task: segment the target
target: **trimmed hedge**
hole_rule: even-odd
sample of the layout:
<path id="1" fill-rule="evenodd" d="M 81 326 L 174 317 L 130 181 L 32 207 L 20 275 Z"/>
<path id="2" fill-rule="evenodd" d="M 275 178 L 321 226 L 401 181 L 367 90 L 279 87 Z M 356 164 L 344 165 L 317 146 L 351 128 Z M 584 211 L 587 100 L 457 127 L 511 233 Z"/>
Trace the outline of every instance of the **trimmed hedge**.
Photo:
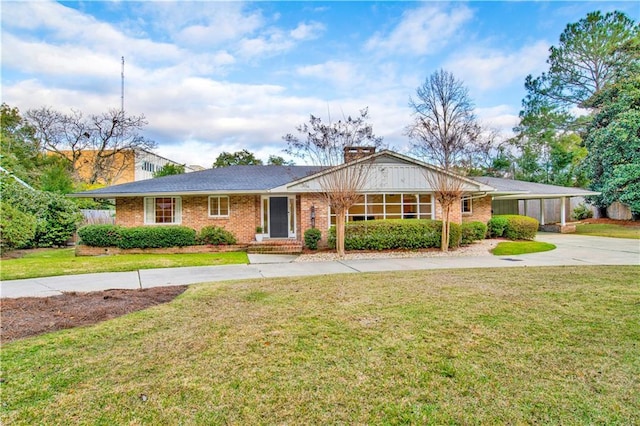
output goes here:
<path id="1" fill-rule="evenodd" d="M 440 247 L 441 241 L 442 222 L 438 221 L 415 219 L 398 219 L 390 220 L 354 222 L 347 223 L 345 230 L 345 250 L 377 250 L 400 249 L 415 249 Z M 455 248 L 460 245 L 461 235 L 461 226 L 451 222 L 449 248 Z M 328 242 L 330 248 L 336 248 L 336 232 L 335 227 L 330 227 Z"/>
<path id="2" fill-rule="evenodd" d="M 316 228 L 311 228 L 304 231 L 304 236 L 305 246 L 311 250 L 318 250 L 318 243 L 321 238 L 321 231 Z"/>
<path id="3" fill-rule="evenodd" d="M 121 232 L 123 228 L 117 225 L 103 224 L 97 225 L 88 225 L 83 227 L 78 230 L 78 235 L 82 244 L 95 247 L 119 247 L 121 239 Z"/>
<path id="4" fill-rule="evenodd" d="M 485 238 L 487 233 L 487 225 L 483 223 L 478 221 L 472 222 L 466 222 L 462 223 L 461 228 L 461 245 L 467 245 L 471 244 L 475 241 L 481 240 Z"/>
<path id="5" fill-rule="evenodd" d="M 492 217 L 488 223 L 488 234 L 490 238 L 504 237 L 511 240 L 533 240 L 535 237 L 539 227 L 539 222 L 535 219 L 530 217 L 518 215 L 499 215 Z"/>
<path id="6" fill-rule="evenodd" d="M 213 226 L 204 226 L 201 230 L 196 240 L 201 244 L 214 245 L 231 245 L 236 244 L 236 237 L 229 231 L 221 227 Z"/>
<path id="7" fill-rule="evenodd" d="M 89 225 L 82 228 L 78 231 L 82 244 L 98 247 L 107 247 L 114 246 L 122 249 L 139 248 L 157 248 L 176 247 L 196 245 L 196 231 L 190 228 L 183 226 L 162 226 L 148 227 L 144 226 L 128 228 L 115 225 Z"/>

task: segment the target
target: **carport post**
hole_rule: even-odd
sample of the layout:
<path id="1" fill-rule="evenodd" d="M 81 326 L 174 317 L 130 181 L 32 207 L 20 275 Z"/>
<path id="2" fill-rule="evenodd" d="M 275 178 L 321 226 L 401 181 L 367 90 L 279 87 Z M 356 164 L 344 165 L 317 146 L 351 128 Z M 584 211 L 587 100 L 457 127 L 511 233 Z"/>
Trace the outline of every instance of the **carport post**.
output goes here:
<path id="1" fill-rule="evenodd" d="M 565 226 L 566 222 L 566 197 L 561 197 L 561 226 Z"/>
<path id="2" fill-rule="evenodd" d="M 539 201 L 540 201 L 540 225 L 545 225 L 545 218 L 544 203 L 544 199 L 541 198 Z"/>

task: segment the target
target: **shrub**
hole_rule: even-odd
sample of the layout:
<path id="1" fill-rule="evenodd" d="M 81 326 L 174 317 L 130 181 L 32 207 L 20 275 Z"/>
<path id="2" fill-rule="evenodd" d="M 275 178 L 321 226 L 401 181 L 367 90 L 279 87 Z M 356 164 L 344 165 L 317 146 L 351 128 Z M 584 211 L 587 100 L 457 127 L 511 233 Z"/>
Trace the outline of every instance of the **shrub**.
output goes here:
<path id="1" fill-rule="evenodd" d="M 472 222 L 464 222 L 461 226 L 461 245 L 467 245 L 472 243 L 475 241 L 481 240 L 485 238 L 487 231 L 487 225 L 481 222 L 476 221 Z"/>
<path id="2" fill-rule="evenodd" d="M 345 250 L 376 250 L 399 249 L 417 249 L 435 247 L 440 247 L 441 241 L 442 221 L 412 219 L 391 220 L 351 222 L 346 225 L 345 232 Z M 460 225 L 451 222 L 449 248 L 459 247 L 461 236 Z M 329 234 L 328 243 L 330 248 L 335 248 L 336 240 L 335 227 L 331 227 Z"/>
<path id="3" fill-rule="evenodd" d="M 583 203 L 581 203 L 574 208 L 572 215 L 575 220 L 582 220 L 587 219 L 593 217 L 593 211 Z"/>
<path id="4" fill-rule="evenodd" d="M 117 247 L 122 249 L 141 248 L 158 248 L 188 246 L 196 244 L 196 231 L 190 228 L 183 226 L 154 226 L 156 227 L 144 226 L 128 228 L 115 225 L 89 225 L 80 229 L 78 232 L 82 243 L 89 246 L 102 247 Z"/>
<path id="5" fill-rule="evenodd" d="M 59 194 L 50 193 L 46 193 L 45 201 L 46 207 L 36 229 L 35 240 L 37 246 L 42 247 L 63 246 L 72 237 L 83 217 L 76 204 L 72 201 Z"/>
<path id="6" fill-rule="evenodd" d="M 202 228 L 197 238 L 197 241 L 202 244 L 217 245 L 232 245 L 236 243 L 236 237 L 232 233 L 221 227 L 211 226 L 207 226 Z"/>
<path id="7" fill-rule="evenodd" d="M 503 236 L 506 228 L 508 224 L 508 220 L 506 215 L 497 215 L 492 217 L 489 221 L 487 225 L 487 234 L 489 238 L 498 238 Z"/>
<path id="8" fill-rule="evenodd" d="M 513 240 L 529 240 L 534 239 L 539 227 L 539 222 L 535 219 L 530 217 L 518 215 L 499 215 L 493 217 L 488 224 L 489 234 L 492 238 L 505 236 L 505 238 Z"/>
<path id="9" fill-rule="evenodd" d="M 141 227 L 121 228 L 121 238 L 118 247 L 123 249 L 136 248 L 159 248 L 189 246 L 196 244 L 196 231 L 186 226 L 139 226 Z"/>
<path id="10" fill-rule="evenodd" d="M 108 224 L 106 225 L 101 224 L 97 225 L 88 225 L 83 227 L 78 230 L 78 235 L 80 238 L 80 243 L 88 246 L 101 247 L 118 247 L 120 244 L 122 227 Z"/>
<path id="11" fill-rule="evenodd" d="M 304 236 L 305 246 L 312 250 L 318 250 L 318 243 L 321 238 L 321 231 L 316 228 L 310 228 L 305 231 Z"/>
<path id="12" fill-rule="evenodd" d="M 4 202 L 0 204 L 0 253 L 17 248 L 22 248 L 34 239 L 36 228 L 36 218 L 32 215 L 23 212 L 9 204 Z"/>
<path id="13" fill-rule="evenodd" d="M 59 194 L 29 189 L 19 184 L 10 178 L 3 176 L 0 180 L 0 189 L 2 193 L 2 203 L 10 205 L 17 210 L 35 217 L 36 228 L 33 237 L 22 246 L 29 247 L 47 247 L 64 245 L 76 230 L 78 225 L 82 221 L 82 216 L 76 204 L 72 201 Z"/>

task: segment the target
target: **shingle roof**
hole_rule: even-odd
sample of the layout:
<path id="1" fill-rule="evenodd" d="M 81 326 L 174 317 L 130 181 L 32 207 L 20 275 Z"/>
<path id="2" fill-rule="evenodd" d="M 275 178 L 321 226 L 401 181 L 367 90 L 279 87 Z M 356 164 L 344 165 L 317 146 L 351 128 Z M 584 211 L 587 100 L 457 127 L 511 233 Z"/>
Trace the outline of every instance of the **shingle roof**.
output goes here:
<path id="1" fill-rule="evenodd" d="M 266 191 L 320 171 L 323 168 L 316 166 L 234 166 L 210 169 L 189 173 L 145 180 L 112 186 L 84 192 L 71 195 L 82 197 L 105 197 L 126 196 L 148 194 L 162 194 L 207 193 L 224 191 L 233 192 L 241 192 Z"/>
<path id="2" fill-rule="evenodd" d="M 490 186 L 496 189 L 496 198 L 502 193 L 504 197 L 515 198 L 539 198 L 569 196 L 580 196 L 595 195 L 599 193 L 579 188 L 559 186 L 501 178 L 489 177 L 474 177 L 471 179 Z"/>

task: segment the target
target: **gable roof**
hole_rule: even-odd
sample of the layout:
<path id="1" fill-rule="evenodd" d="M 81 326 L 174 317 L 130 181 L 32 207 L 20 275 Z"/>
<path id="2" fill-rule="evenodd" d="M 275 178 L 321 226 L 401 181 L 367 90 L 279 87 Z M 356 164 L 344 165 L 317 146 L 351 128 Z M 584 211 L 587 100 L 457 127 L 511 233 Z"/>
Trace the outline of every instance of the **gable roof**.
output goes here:
<path id="1" fill-rule="evenodd" d="M 144 180 L 72 194 L 73 197 L 109 198 L 135 196 L 172 195 L 192 195 L 218 193 L 222 192 L 231 193 L 256 193 L 268 191 L 322 170 L 322 167 L 312 166 L 231 166 Z"/>
<path id="2" fill-rule="evenodd" d="M 367 157 L 331 168 L 319 166 L 231 166 L 127 183 L 73 194 L 69 196 L 88 198 L 107 198 L 176 195 L 206 195 L 218 193 L 230 194 L 234 193 L 297 192 L 308 192 L 312 190 L 307 185 L 324 174 L 359 162 L 372 161 L 374 165 L 407 166 L 419 167 L 434 173 L 447 173 L 442 169 L 392 151 L 384 150 Z M 595 195 L 600 193 L 577 188 L 573 188 L 492 177 L 478 177 L 468 178 L 451 174 L 469 185 L 474 191 L 492 194 L 494 199 L 529 199 L 552 198 Z M 376 186 L 380 190 L 384 190 L 383 186 Z"/>

